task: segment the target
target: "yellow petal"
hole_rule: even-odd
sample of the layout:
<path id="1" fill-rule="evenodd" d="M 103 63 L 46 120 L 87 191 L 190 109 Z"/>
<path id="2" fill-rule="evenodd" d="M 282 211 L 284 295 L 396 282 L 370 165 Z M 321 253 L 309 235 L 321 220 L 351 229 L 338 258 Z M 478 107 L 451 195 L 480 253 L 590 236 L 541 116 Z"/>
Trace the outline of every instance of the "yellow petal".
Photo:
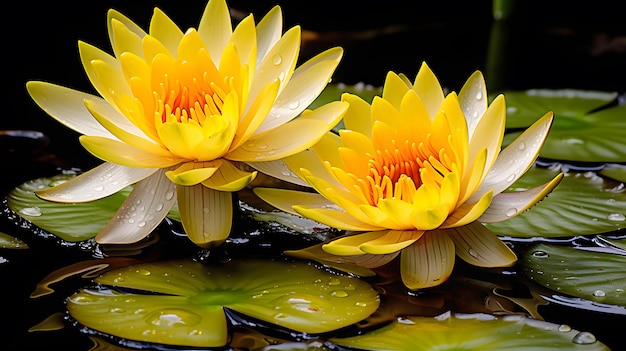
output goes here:
<path id="1" fill-rule="evenodd" d="M 317 142 L 330 128 L 325 122 L 311 119 L 297 119 L 265 133 L 254 139 L 248 141 L 236 149 L 228 153 L 225 158 L 235 161 L 254 161 L 256 162 L 277 160 L 294 154 L 304 150 Z"/>
<path id="2" fill-rule="evenodd" d="M 333 209 L 310 207 L 297 205 L 292 207 L 299 215 L 340 230 L 364 231 L 373 230 L 380 230 L 382 228 L 368 224 L 358 220 L 353 216 L 345 212 Z"/>
<path id="3" fill-rule="evenodd" d="M 264 201 L 280 210 L 296 215 L 300 215 L 291 207 L 295 205 L 305 206 L 313 208 L 315 207 L 322 208 L 332 206 L 334 206 L 334 204 L 317 193 L 307 192 L 286 189 L 257 187 L 252 189 L 255 195 L 256 195 Z"/>
<path id="4" fill-rule="evenodd" d="M 204 134 L 201 126 L 196 124 L 173 122 L 166 122 L 157 129 L 161 140 L 168 149 L 174 154 L 186 159 L 196 159 L 194 152 L 196 146 L 204 140 Z"/>
<path id="5" fill-rule="evenodd" d="M 466 203 L 461 204 L 453 213 L 452 212 L 440 227 L 445 228 L 456 227 L 468 224 L 478 219 L 488 208 L 492 202 L 493 196 L 493 192 L 489 191 L 482 196 L 477 202 L 472 204 Z"/>
<path id="6" fill-rule="evenodd" d="M 475 71 L 466 81 L 458 94 L 458 98 L 467 122 L 468 134 L 471 140 L 477 125 L 482 118 L 488 106 L 488 99 L 484 77 L 480 71 Z"/>
<path id="7" fill-rule="evenodd" d="M 369 241 L 376 239 L 387 232 L 387 230 L 383 230 L 379 231 L 372 231 L 364 233 L 354 234 L 346 234 L 321 246 L 325 252 L 335 255 L 344 256 L 359 255 L 364 253 L 360 248 L 361 245 Z"/>
<path id="8" fill-rule="evenodd" d="M 403 282 L 406 287 L 412 290 L 419 290 L 439 285 L 445 282 L 451 274 L 454 266 L 455 258 L 455 249 L 453 241 L 443 231 L 436 230 L 434 231 L 428 231 L 416 242 L 402 251 L 400 257 L 400 263 L 401 277 Z"/>
<path id="9" fill-rule="evenodd" d="M 398 110 L 400 110 L 401 103 L 408 90 L 410 90 L 411 86 L 406 84 L 408 83 L 394 72 L 388 72 L 385 79 L 384 86 L 382 94 L 382 98 L 387 101 Z"/>
<path id="10" fill-rule="evenodd" d="M 480 187 L 468 201 L 474 201 L 489 189 L 493 189 L 494 194 L 498 194 L 510 187 L 512 183 L 521 177 L 532 165 L 536 159 L 541 148 L 546 139 L 552 123 L 553 117 L 553 112 L 548 112 L 526 130 L 513 142 L 501 151 L 496 161 Z"/>
<path id="11" fill-rule="evenodd" d="M 104 51 L 96 47 L 79 40 L 78 45 L 80 58 L 84 69 L 90 81 L 98 93 L 106 100 L 110 103 L 114 101 L 113 97 L 114 95 L 118 96 L 127 95 L 131 93 L 130 89 L 123 79 L 119 79 L 117 86 L 116 85 L 117 90 L 111 91 L 102 86 L 98 77 L 98 73 L 91 64 L 94 62 L 100 62 L 109 67 L 115 67 L 119 65 L 117 59 Z M 119 78 L 123 78 L 122 72 L 120 67 Z"/>
<path id="12" fill-rule="evenodd" d="M 177 53 L 181 41 L 183 37 L 183 32 L 163 11 L 158 8 L 155 8 L 150 21 L 149 30 L 149 34 L 154 37 L 165 46 L 169 50 L 171 54 Z"/>
<path id="13" fill-rule="evenodd" d="M 267 52 L 273 47 L 280 38 L 282 34 L 283 28 L 282 14 L 280 6 L 276 5 L 258 22 L 256 27 L 257 37 L 257 44 L 258 58 L 262 58 L 266 56 Z"/>
<path id="14" fill-rule="evenodd" d="M 213 190 L 200 184 L 192 186 L 177 186 L 178 205 L 183 227 L 189 239 L 197 245 L 203 248 L 211 248 L 219 245 L 227 239 L 231 232 L 233 210 L 231 193 Z"/>
<path id="15" fill-rule="evenodd" d="M 119 139 L 124 142 L 132 146 L 150 153 L 168 157 L 175 157 L 171 153 L 161 145 L 155 143 L 138 128 L 127 119 L 121 115 L 109 104 L 104 103 L 99 100 L 85 100 L 85 105 L 95 119 L 103 126 Z"/>
<path id="16" fill-rule="evenodd" d="M 100 244 L 124 244 L 133 243 L 139 241 L 148 235 L 160 224 L 176 201 L 176 190 L 174 185 L 164 174 L 166 170 L 159 170 L 150 176 L 138 182 L 129 195 L 106 226 L 95 236 L 95 241 Z M 141 207 L 136 205 L 141 203 Z"/>
<path id="17" fill-rule="evenodd" d="M 286 83 L 290 80 L 296 66 L 298 54 L 300 49 L 301 30 L 299 26 L 294 26 L 285 32 L 276 44 L 270 50 L 258 66 L 250 91 L 250 97 L 256 97 L 264 84 L 280 77 L 281 81 L 281 86 L 279 89 L 279 95 Z M 261 127 L 261 131 L 266 129 Z"/>
<path id="18" fill-rule="evenodd" d="M 360 250 L 366 253 L 373 254 L 388 254 L 397 252 L 412 244 L 421 238 L 425 231 L 417 230 L 410 230 L 406 231 L 398 230 L 390 230 L 375 239 L 365 242 L 359 246 Z"/>
<path id="19" fill-rule="evenodd" d="M 348 256 L 342 256 L 330 254 L 322 249 L 323 243 L 321 243 L 297 250 L 285 250 L 283 253 L 289 256 L 309 260 L 313 260 L 334 268 L 362 276 L 373 276 L 376 274 L 368 269 L 370 268 L 376 268 L 389 263 L 400 253 L 398 252 L 387 254 L 363 254 Z M 367 270 L 357 268 L 362 267 L 367 268 Z"/>
<path id="20" fill-rule="evenodd" d="M 127 17 L 114 9 L 110 9 L 107 13 L 107 25 L 108 33 L 115 56 L 119 57 L 122 52 L 131 52 L 138 55 L 141 55 L 141 39 L 148 34 L 145 31 Z"/>
<path id="21" fill-rule="evenodd" d="M 218 191 L 235 192 L 243 189 L 253 181 L 257 174 L 257 172 L 248 172 L 240 169 L 228 161 L 224 160 L 222 164 L 212 176 L 201 183 L 207 187 Z"/>
<path id="22" fill-rule="evenodd" d="M 371 112 L 371 105 L 359 96 L 348 93 L 341 94 L 341 101 L 347 102 L 349 103 L 349 107 L 344 116 L 343 119 L 345 129 L 355 131 L 365 135 L 369 138 L 371 138 L 372 123 Z"/>
<path id="23" fill-rule="evenodd" d="M 310 185 L 305 181 L 297 176 L 287 165 L 283 159 L 279 160 L 263 162 L 246 162 L 246 164 L 255 169 L 265 174 L 278 179 L 301 186 L 306 187 L 310 187 Z M 305 152 L 309 152 L 309 154 L 313 154 L 309 151 L 305 150 Z"/>
<path id="24" fill-rule="evenodd" d="M 239 123 L 236 134 L 233 139 L 230 150 L 233 150 L 239 147 L 251 137 L 258 129 L 267 117 L 275 101 L 280 84 L 279 80 L 275 80 L 265 85 L 258 95 L 251 104 L 248 110 L 242 118 Z"/>
<path id="25" fill-rule="evenodd" d="M 223 163 L 219 160 L 208 162 L 187 162 L 182 164 L 175 170 L 166 172 L 166 176 L 173 182 L 179 185 L 189 186 L 198 184 L 204 181 L 213 175 L 222 164 Z"/>
<path id="26" fill-rule="evenodd" d="M 265 130 L 274 128 L 278 125 L 288 122 L 303 112 L 318 96 L 327 85 L 334 70 L 337 67 L 338 61 L 322 61 L 304 71 L 297 71 L 298 75 L 294 74 L 284 89 L 280 94 L 271 110 L 270 115 L 260 128 L 261 132 Z M 333 126 L 337 124 L 338 120 L 330 122 Z M 334 116 L 331 114 L 327 115 L 325 113 L 320 116 Z M 336 103 L 342 103 L 337 101 Z"/>
<path id="27" fill-rule="evenodd" d="M 416 77 L 413 88 L 424 103 L 424 104 L 432 119 L 437 113 L 444 99 L 443 91 L 437 78 L 425 62 L 423 62 Z"/>
<path id="28" fill-rule="evenodd" d="M 549 182 L 531 189 L 515 192 L 504 192 L 495 196 L 491 202 L 491 204 L 478 219 L 482 223 L 491 223 L 503 221 L 516 216 L 530 208 L 542 200 L 558 185 L 563 177 L 562 172 Z"/>
<path id="29" fill-rule="evenodd" d="M 225 1 L 226 0 L 210 0 L 207 5 L 201 18 L 198 28 L 198 32 L 207 46 L 210 56 L 215 60 L 219 60 L 220 57 L 223 50 L 229 41 L 232 34 L 232 24 L 229 9 Z M 215 63 L 219 65 L 219 61 Z"/>
<path id="30" fill-rule="evenodd" d="M 77 132 L 84 135 L 90 135 L 106 137 L 113 137 L 113 135 L 96 121 L 85 106 L 84 101 L 89 100 L 97 101 L 103 99 L 90 94 L 80 92 L 72 89 L 44 82 L 34 81 L 30 81 L 25 84 L 28 92 L 39 107 L 52 117 L 64 125 Z"/>
<path id="31" fill-rule="evenodd" d="M 107 162 L 62 183 L 53 187 L 35 192 L 38 197 L 46 200 L 67 203 L 78 203 L 96 200 L 113 194 L 128 186 L 133 184 L 155 173 L 159 169 L 151 168 L 131 168 L 112 163 Z"/>
<path id="32" fill-rule="evenodd" d="M 470 264 L 481 267 L 508 267 L 513 265 L 517 260 L 515 253 L 495 234 L 488 229 L 482 224 L 476 221 L 464 226 L 447 229 L 444 230 L 454 242 L 456 250 L 456 254 L 462 259 Z"/>
<path id="33" fill-rule="evenodd" d="M 162 156 L 150 153 L 133 147 L 124 143 L 114 140 L 101 137 L 91 136 L 81 136 L 79 139 L 83 147 L 88 151 L 98 157 L 106 161 L 111 162 L 130 167 L 151 168 L 166 168 L 180 163 L 182 160 L 175 158 Z"/>
<path id="34" fill-rule="evenodd" d="M 476 127 L 473 135 L 470 140 L 469 160 L 474 160 L 485 146 L 487 149 L 487 158 L 485 164 L 485 176 L 487 171 L 492 167 L 500 151 L 505 129 L 506 111 L 505 101 L 503 95 L 498 95 L 491 103 Z"/>

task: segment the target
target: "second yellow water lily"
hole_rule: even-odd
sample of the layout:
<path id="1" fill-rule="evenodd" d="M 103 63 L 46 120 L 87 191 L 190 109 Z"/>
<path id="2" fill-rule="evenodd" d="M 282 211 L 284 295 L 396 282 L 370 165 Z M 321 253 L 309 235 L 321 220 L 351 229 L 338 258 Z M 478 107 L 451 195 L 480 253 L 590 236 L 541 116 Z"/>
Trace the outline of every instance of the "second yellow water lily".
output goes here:
<path id="1" fill-rule="evenodd" d="M 99 244 L 120 244 L 136 242 L 148 235 L 165 217 L 177 200 L 184 230 L 192 241 L 201 247 L 210 248 L 223 242 L 230 234 L 233 211 L 231 193 L 246 187 L 257 174 L 243 170 L 240 162 L 271 163 L 312 146 L 340 120 L 347 108 L 347 103 L 336 101 L 311 111 L 306 109 L 328 83 L 343 54 L 342 48 L 330 48 L 297 67 L 302 32 L 297 25 L 284 32 L 280 6 L 275 6 L 257 24 L 252 14 L 246 17 L 233 28 L 229 8 L 224 0 L 209 0 L 197 28 L 182 30 L 161 9 L 155 8 L 147 32 L 116 10 L 108 11 L 108 29 L 113 55 L 84 42 L 79 42 L 80 58 L 89 79 L 100 96 L 86 93 L 46 82 L 32 81 L 27 83 L 28 92 L 39 106 L 58 121 L 82 134 L 79 141 L 90 153 L 107 162 L 58 186 L 37 193 L 43 199 L 62 202 L 85 202 L 108 196 L 130 185 L 134 185 L 132 192 L 111 221 L 95 238 Z"/>
<path id="2" fill-rule="evenodd" d="M 444 282 L 451 275 L 456 256 L 473 265 L 484 267 L 512 266 L 517 259 L 513 251 L 495 234 L 486 228 L 483 224 L 506 220 L 521 213 L 541 200 L 560 182 L 562 175 L 539 187 L 522 191 L 505 191 L 532 166 L 548 134 L 554 116 L 549 111 L 508 146 L 501 150 L 505 126 L 506 110 L 504 95 L 499 95 L 489 104 L 483 74 L 478 71 L 471 75 L 458 94 L 454 92 L 445 95 L 440 83 L 427 64 L 423 63 L 412 84 L 405 75 L 388 72 L 381 96 L 375 97 L 370 104 L 356 95 L 345 93 L 341 99 L 351 105 L 343 119 L 345 127 L 337 134 L 330 132 L 316 145 L 296 155 L 284 158 L 284 166 L 298 176 L 301 185 L 311 186 L 317 193 L 282 189 L 256 188 L 254 193 L 279 209 L 315 220 L 326 225 L 347 231 L 345 235 L 322 245 L 323 251 L 309 248 L 304 256 L 342 263 L 355 263 L 370 268 L 382 265 L 400 254 L 401 278 L 407 287 L 414 290 L 435 286 Z M 283 170 L 274 172 L 274 177 L 298 183 Z"/>

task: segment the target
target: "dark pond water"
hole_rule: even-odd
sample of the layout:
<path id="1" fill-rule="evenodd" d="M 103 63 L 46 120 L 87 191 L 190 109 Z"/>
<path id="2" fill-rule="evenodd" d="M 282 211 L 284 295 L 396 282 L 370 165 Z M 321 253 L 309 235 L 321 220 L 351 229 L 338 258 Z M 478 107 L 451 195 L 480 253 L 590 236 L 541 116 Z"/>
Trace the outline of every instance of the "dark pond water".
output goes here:
<path id="1" fill-rule="evenodd" d="M 331 46 L 342 45 L 345 50 L 345 56 L 334 77 L 334 82 L 381 84 L 387 71 L 403 72 L 413 78 L 422 61 L 426 60 L 444 85 L 457 89 L 475 69 L 485 72 L 488 92 L 495 92 L 507 89 L 562 88 L 626 92 L 626 26 L 611 0 L 583 3 L 564 1 L 518 1 L 513 17 L 504 21 L 494 22 L 491 12 L 491 2 L 418 2 L 409 6 L 399 1 L 386 1 L 383 8 L 368 8 L 363 2 L 349 1 L 339 8 L 336 1 L 317 1 L 302 7 L 302 2 L 293 1 L 282 4 L 286 27 L 296 24 L 319 35 L 315 40 L 304 42 L 302 58 Z M 101 48 L 108 48 L 105 24 L 106 9 L 115 7 L 145 28 L 153 6 L 159 6 L 183 27 L 196 26 L 205 1 L 142 1 L 140 5 L 123 1 L 98 1 L 73 10 L 69 2 L 49 2 L 36 5 L 19 1 L 12 13 L 20 17 L 21 26 L 4 30 L 11 35 L 7 49 L 10 55 L 8 101 L 10 109 L 0 121 L 0 130 L 30 130 L 42 132 L 45 137 L 33 143 L 31 138 L 17 138 L 4 134 L 0 136 L 3 177 L 2 196 L 26 180 L 57 174 L 59 169 L 79 168 L 87 169 L 98 163 L 78 145 L 77 136 L 41 112 L 26 94 L 24 83 L 29 80 L 46 80 L 86 91 L 92 91 L 77 58 L 76 40 L 84 40 Z M 63 310 L 63 297 L 69 295 L 82 282 L 70 280 L 57 287 L 58 294 L 34 302 L 28 298 L 37 283 L 51 271 L 78 261 L 92 259 L 89 252 L 61 246 L 54 240 L 28 236 L 10 221 L 2 221 L 0 231 L 16 235 L 28 243 L 32 250 L 2 250 L 0 256 L 12 264 L 0 264 L 2 316 L 4 320 L 0 329 L 0 350 L 44 349 L 60 347 L 65 350 L 89 350 L 91 342 L 71 328 L 48 333 L 27 333 L 29 328 L 51 314 Z M 617 351 L 622 344 L 620 336 L 611 331 L 617 325 L 626 323 L 624 316 L 571 309 L 557 304 L 543 308 L 544 318 L 557 322 L 566 322 L 576 329 L 591 331 L 602 341 Z M 275 3 L 266 1 L 230 1 L 229 5 L 244 12 L 263 14 Z M 180 244 L 182 252 L 193 252 L 186 244 Z"/>

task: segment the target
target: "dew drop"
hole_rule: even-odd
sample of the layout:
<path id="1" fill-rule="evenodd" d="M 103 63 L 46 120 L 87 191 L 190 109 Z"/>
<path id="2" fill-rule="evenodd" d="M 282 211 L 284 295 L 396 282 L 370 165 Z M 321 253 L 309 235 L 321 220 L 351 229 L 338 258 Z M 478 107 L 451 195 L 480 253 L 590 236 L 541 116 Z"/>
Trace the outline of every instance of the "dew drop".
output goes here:
<path id="1" fill-rule="evenodd" d="M 204 333 L 200 330 L 194 329 L 189 332 L 189 335 L 194 336 L 202 336 L 203 334 Z"/>
<path id="2" fill-rule="evenodd" d="M 549 256 L 549 254 L 544 251 L 538 250 L 539 251 L 534 251 L 532 254 L 533 257 L 540 258 L 548 258 Z"/>
<path id="3" fill-rule="evenodd" d="M 520 142 L 518 145 L 518 149 L 520 150 L 524 150 L 526 146 L 527 145 L 523 142 Z"/>
<path id="4" fill-rule="evenodd" d="M 282 56 L 277 54 L 272 57 L 272 63 L 275 65 L 280 65 L 282 62 Z"/>
<path id="5" fill-rule="evenodd" d="M 340 285 L 341 283 L 342 282 L 338 279 L 332 278 L 334 279 L 329 280 L 328 285 L 334 286 L 336 285 Z"/>
<path id="6" fill-rule="evenodd" d="M 147 276 L 148 276 L 152 273 L 149 270 L 145 269 L 137 269 L 135 272 L 140 275 Z"/>
<path id="7" fill-rule="evenodd" d="M 204 207 L 202 210 L 204 214 L 208 214 L 210 211 L 211 210 L 207 207 Z"/>
<path id="8" fill-rule="evenodd" d="M 331 293 L 331 295 L 335 297 L 339 297 L 343 298 L 344 297 L 348 297 L 349 295 L 349 293 L 344 290 L 336 290 Z"/>
<path id="9" fill-rule="evenodd" d="M 602 290 L 596 290 L 593 292 L 593 296 L 598 297 L 602 297 L 606 296 L 606 293 Z"/>
<path id="10" fill-rule="evenodd" d="M 168 191 L 165 195 L 165 199 L 167 200 L 171 200 L 174 196 L 174 193 L 172 191 Z"/>
<path id="11" fill-rule="evenodd" d="M 609 214 L 607 218 L 612 221 L 625 221 L 626 219 L 626 218 L 623 214 L 617 213 L 612 213 L 614 214 Z"/>
<path id="12" fill-rule="evenodd" d="M 295 101 L 291 101 L 288 106 L 290 108 L 288 109 L 294 110 L 298 108 L 300 106 L 300 102 L 297 100 L 293 100 Z"/>
<path id="13" fill-rule="evenodd" d="M 508 175 L 506 179 L 507 182 L 513 182 L 515 179 L 515 174 L 511 173 L 513 174 Z"/>
<path id="14" fill-rule="evenodd" d="M 104 190 L 105 189 L 104 186 L 96 186 L 95 188 L 94 186 L 94 191 L 100 192 Z"/>
<path id="15" fill-rule="evenodd" d="M 578 344 L 592 344 L 596 342 L 597 341 L 596 337 L 592 334 L 588 332 L 579 332 L 573 337 L 572 342 Z"/>
<path id="16" fill-rule="evenodd" d="M 146 223 L 145 221 L 141 221 L 137 223 L 137 227 L 141 228 L 145 227 Z"/>
<path id="17" fill-rule="evenodd" d="M 480 92 L 477 92 L 476 97 L 477 100 L 481 100 L 483 97 L 483 96 L 482 92 L 478 91 Z"/>
<path id="18" fill-rule="evenodd" d="M 115 308 L 111 308 L 109 311 L 113 313 L 122 313 L 126 312 L 126 310 L 122 308 L 116 307 Z"/>
<path id="19" fill-rule="evenodd" d="M 558 331 L 563 332 L 569 332 L 573 329 L 568 325 L 564 324 L 562 324 L 558 326 Z"/>
<path id="20" fill-rule="evenodd" d="M 42 211 L 39 207 L 35 206 L 31 207 L 27 207 L 22 209 L 18 211 L 20 214 L 28 216 L 37 217 L 41 216 L 43 212 Z"/>
<path id="21" fill-rule="evenodd" d="M 478 254 L 477 253 L 474 249 L 470 248 L 468 251 L 469 255 L 475 258 L 478 258 Z"/>
<path id="22" fill-rule="evenodd" d="M 178 327 L 194 325 L 198 323 L 202 320 L 201 316 L 193 312 L 187 310 L 179 309 L 162 309 L 164 310 L 157 311 L 151 314 L 148 318 L 149 323 L 153 325 L 162 326 L 173 327 Z"/>
<path id="23" fill-rule="evenodd" d="M 518 211 L 516 208 L 510 208 L 506 211 L 505 215 L 508 217 L 511 217 L 515 215 Z"/>
<path id="24" fill-rule="evenodd" d="M 155 207 L 155 211 L 158 212 L 162 210 L 164 206 L 163 205 L 162 203 L 157 203 Z"/>

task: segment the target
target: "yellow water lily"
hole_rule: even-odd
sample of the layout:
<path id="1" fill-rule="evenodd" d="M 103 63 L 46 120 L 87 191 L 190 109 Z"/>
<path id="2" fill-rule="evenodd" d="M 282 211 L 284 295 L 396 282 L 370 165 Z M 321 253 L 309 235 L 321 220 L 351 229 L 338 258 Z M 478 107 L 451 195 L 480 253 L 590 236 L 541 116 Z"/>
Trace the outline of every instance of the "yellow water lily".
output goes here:
<path id="1" fill-rule="evenodd" d="M 276 208 L 309 218 L 332 227 L 347 231 L 345 235 L 322 245 L 323 254 L 312 248 L 291 254 L 328 261 L 330 256 L 337 256 L 336 263 L 356 263 L 371 268 L 387 263 L 399 253 L 402 280 L 407 287 L 414 290 L 435 286 L 444 282 L 451 274 L 456 255 L 471 264 L 484 267 L 509 266 L 515 264 L 517 257 L 511 249 L 484 225 L 514 217 L 540 201 L 560 182 L 562 175 L 539 187 L 522 191 L 504 191 L 533 165 L 551 127 L 553 114 L 549 111 L 508 146 L 501 150 L 505 126 L 506 110 L 504 95 L 499 95 L 489 104 L 483 75 L 479 70 L 471 75 L 458 94 L 454 91 L 445 95 L 440 83 L 427 64 L 423 63 L 413 83 L 404 75 L 388 72 L 381 96 L 376 96 L 370 104 L 356 95 L 344 93 L 341 100 L 351 104 L 344 118 L 345 127 L 337 134 L 330 132 L 317 144 L 301 153 L 285 158 L 283 166 L 301 179 L 299 184 L 311 186 L 317 192 L 302 192 L 286 189 L 256 188 L 255 193 Z M 278 178 L 297 183 L 284 169 L 271 174 Z"/>
<path id="2" fill-rule="evenodd" d="M 37 193 L 43 199 L 62 202 L 84 202 L 102 198 L 134 184 L 132 192 L 109 223 L 94 239 L 100 244 L 134 243 L 148 235 L 163 219 L 177 200 L 184 230 L 190 239 L 200 247 L 209 248 L 220 244 L 229 236 L 232 219 L 232 193 L 246 187 L 258 173 L 244 170 L 240 163 L 250 161 L 271 168 L 271 163 L 312 146 L 337 124 L 347 109 L 347 102 L 336 101 L 312 110 L 306 109 L 327 85 L 343 54 L 343 50 L 337 47 L 326 50 L 296 68 L 301 45 L 301 29 L 296 25 L 283 33 L 282 12 L 276 5 L 257 24 L 251 13 L 234 26 L 225 0 L 209 0 L 198 27 L 182 31 L 161 9 L 155 8 L 147 32 L 116 10 L 108 10 L 108 29 L 113 55 L 79 40 L 80 58 L 89 79 L 99 96 L 40 81 L 27 82 L 28 92 L 37 104 L 52 117 L 81 134 L 80 142 L 90 153 L 107 162 L 61 185 Z"/>

